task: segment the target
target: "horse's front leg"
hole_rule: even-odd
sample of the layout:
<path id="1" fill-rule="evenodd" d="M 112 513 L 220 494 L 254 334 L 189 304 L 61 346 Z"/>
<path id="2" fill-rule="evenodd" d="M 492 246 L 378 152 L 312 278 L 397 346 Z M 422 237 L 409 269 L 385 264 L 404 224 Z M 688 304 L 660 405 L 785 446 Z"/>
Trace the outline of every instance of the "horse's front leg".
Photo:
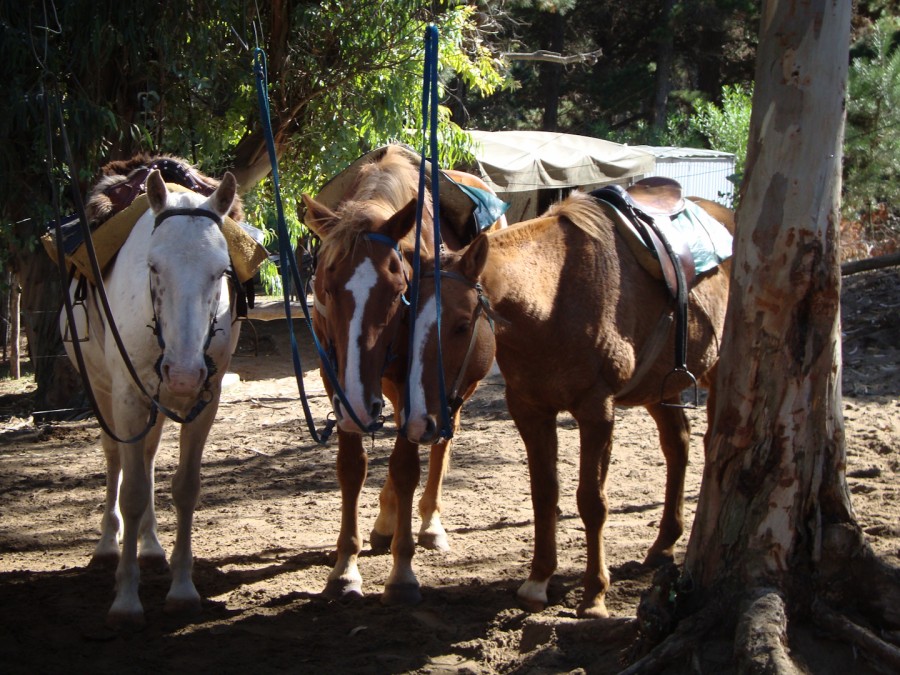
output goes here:
<path id="1" fill-rule="evenodd" d="M 666 462 L 666 482 L 664 508 L 657 538 L 646 556 L 645 564 L 657 566 L 674 561 L 674 546 L 684 531 L 683 509 L 684 503 L 684 484 L 689 455 L 690 429 L 689 422 L 683 408 L 669 407 L 660 403 L 646 407 L 657 425 L 662 449 Z M 677 404 L 681 401 L 676 397 L 668 402 Z"/>
<path id="2" fill-rule="evenodd" d="M 180 437 L 178 466 L 172 480 L 172 494 L 177 516 L 176 536 L 171 558 L 172 581 L 165 602 L 165 611 L 171 613 L 196 614 L 201 611 L 201 598 L 193 582 L 192 529 L 195 509 L 199 501 L 201 464 L 204 447 L 219 405 L 220 391 L 216 385 L 212 398 L 199 415 L 189 423 L 182 424 Z"/>
<path id="3" fill-rule="evenodd" d="M 123 521 L 122 552 L 116 572 L 116 596 L 106 619 L 115 627 L 144 626 L 144 615 L 138 592 L 140 577 L 137 554 L 140 525 L 150 498 L 150 485 L 147 479 L 141 443 L 118 443 L 122 469 L 122 476 L 119 494 L 119 506 Z M 142 431 L 148 417 L 148 410 L 130 390 L 116 397 L 114 405 L 114 431 L 120 438 L 129 438 Z"/>
<path id="4" fill-rule="evenodd" d="M 143 440 L 143 454 L 145 471 L 150 488 L 150 498 L 141 521 L 139 537 L 139 563 L 143 569 L 149 569 L 163 572 L 168 570 L 165 553 L 158 539 L 157 522 L 155 508 L 155 460 L 165 420 L 163 415 L 159 414 L 155 425 Z"/>
<path id="5" fill-rule="evenodd" d="M 442 499 L 442 485 L 449 466 L 450 452 L 452 441 L 445 439 L 431 446 L 427 480 L 423 493 L 418 504 L 418 509 L 421 520 L 421 524 L 418 536 L 418 543 L 425 548 L 440 551 L 449 551 L 450 547 L 446 532 L 441 521 Z"/>
<path id="6" fill-rule="evenodd" d="M 359 498 L 367 473 L 367 456 L 363 447 L 362 436 L 338 430 L 337 474 L 341 492 L 341 523 L 337 546 L 337 560 L 328 577 L 324 593 L 327 597 L 336 598 L 352 596 L 362 596 L 362 578 L 359 571 L 357 560 L 362 547 L 358 519 Z"/>
<path id="7" fill-rule="evenodd" d="M 606 492 L 606 483 L 611 453 L 614 416 L 612 398 L 608 397 L 605 401 L 584 407 L 585 414 L 575 414 L 579 426 L 580 444 L 579 481 L 577 491 L 577 502 L 579 513 L 585 528 L 587 561 L 584 577 L 584 591 L 582 600 L 577 608 L 578 617 L 601 618 L 609 616 L 605 604 L 605 596 L 610 584 L 610 576 L 605 561 L 603 532 L 608 513 L 608 504 Z"/>
<path id="8" fill-rule="evenodd" d="M 522 437 L 527 453 L 535 531 L 534 550 L 529 578 L 519 588 L 517 594 L 522 606 L 529 611 L 540 611 L 545 608 L 548 602 L 547 590 L 550 578 L 557 568 L 556 534 L 559 491 L 557 472 L 558 443 L 556 431 L 556 412 L 549 409 L 538 409 L 524 403 L 507 389 L 507 402 L 509 411 Z"/>
<path id="9" fill-rule="evenodd" d="M 382 603 L 387 604 L 415 604 L 421 601 L 419 585 L 412 567 L 412 560 L 415 549 L 415 542 L 412 535 L 412 506 L 414 493 L 419 481 L 420 473 L 419 451 L 417 445 L 398 435 L 389 463 L 390 479 L 396 493 L 397 513 L 396 527 L 391 547 L 393 559 L 393 565 L 382 596 Z"/>

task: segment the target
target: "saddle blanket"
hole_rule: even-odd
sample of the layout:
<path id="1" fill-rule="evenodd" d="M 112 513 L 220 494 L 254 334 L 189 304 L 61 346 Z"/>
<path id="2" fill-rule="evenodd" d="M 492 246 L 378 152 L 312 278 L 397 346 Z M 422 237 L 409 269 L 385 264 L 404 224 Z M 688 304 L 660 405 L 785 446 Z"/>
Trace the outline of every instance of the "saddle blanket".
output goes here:
<path id="1" fill-rule="evenodd" d="M 130 205 L 101 224 L 91 235 L 101 272 L 107 267 L 126 240 L 137 221 L 149 207 L 147 196 L 143 194 L 136 197 Z M 223 220 L 223 233 L 227 241 L 232 264 L 240 282 L 244 283 L 253 277 L 268 255 L 267 251 L 245 227 L 227 216 Z M 95 284 L 94 276 L 77 216 L 70 216 L 63 220 L 63 238 L 67 265 L 75 268 L 77 273 Z M 57 256 L 55 232 L 51 231 L 41 237 L 42 244 L 52 259 L 56 260 Z M 189 191 L 180 185 L 167 183 L 169 191 Z"/>

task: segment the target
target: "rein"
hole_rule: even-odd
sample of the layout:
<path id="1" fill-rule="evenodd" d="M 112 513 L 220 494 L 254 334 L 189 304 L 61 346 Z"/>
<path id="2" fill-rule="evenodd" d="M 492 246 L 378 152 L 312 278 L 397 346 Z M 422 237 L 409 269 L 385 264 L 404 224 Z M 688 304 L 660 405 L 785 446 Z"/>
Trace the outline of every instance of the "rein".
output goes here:
<path id="1" fill-rule="evenodd" d="M 425 31 L 425 62 L 423 70 L 422 115 L 423 139 L 419 177 L 418 196 L 416 207 L 416 240 L 413 263 L 413 279 L 410 303 L 409 355 L 413 353 L 416 317 L 418 312 L 420 263 L 421 259 L 421 237 L 425 194 L 426 158 L 426 136 L 429 142 L 431 169 L 431 189 L 433 218 L 435 267 L 436 324 L 439 337 L 441 328 L 440 255 L 442 248 L 439 215 L 440 211 L 439 188 L 438 108 L 439 104 L 438 77 L 438 28 L 431 23 Z M 450 418 L 442 401 L 440 435 L 449 440 L 454 436 Z M 438 380 L 442 396 L 445 389 L 445 378 L 440 338 L 437 343 Z M 410 367 L 407 363 L 407 382 L 404 405 L 407 411 L 411 409 L 411 396 L 409 383 Z"/>

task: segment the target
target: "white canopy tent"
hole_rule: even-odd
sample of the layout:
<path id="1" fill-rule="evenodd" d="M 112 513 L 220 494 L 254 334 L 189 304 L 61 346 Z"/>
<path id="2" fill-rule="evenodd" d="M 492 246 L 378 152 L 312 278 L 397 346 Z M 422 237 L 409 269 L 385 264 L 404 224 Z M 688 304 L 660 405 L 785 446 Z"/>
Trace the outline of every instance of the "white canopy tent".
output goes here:
<path id="1" fill-rule="evenodd" d="M 496 191 L 499 197 L 511 204 L 506 219 L 511 223 L 537 216 L 548 205 L 559 198 L 559 191 L 577 187 L 588 190 L 612 183 L 627 185 L 652 172 L 656 161 L 654 155 L 631 147 L 595 138 L 562 133 L 535 131 L 506 131 L 490 132 L 468 130 L 473 140 L 477 174 Z"/>

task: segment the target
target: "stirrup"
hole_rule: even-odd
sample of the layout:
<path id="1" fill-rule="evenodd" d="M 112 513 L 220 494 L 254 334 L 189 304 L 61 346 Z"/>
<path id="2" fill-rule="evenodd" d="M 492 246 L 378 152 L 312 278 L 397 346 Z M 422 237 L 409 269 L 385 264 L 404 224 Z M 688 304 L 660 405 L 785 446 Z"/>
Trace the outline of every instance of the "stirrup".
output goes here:
<path id="1" fill-rule="evenodd" d="M 670 378 L 677 375 L 684 375 L 690 380 L 690 384 L 680 390 L 681 393 L 688 387 L 692 388 L 693 394 L 693 400 L 686 403 L 669 403 L 662 400 L 662 405 L 668 407 L 686 409 L 696 409 L 699 405 L 699 399 L 698 384 L 696 378 L 686 367 L 677 366 L 665 376 L 662 381 L 660 391 L 662 398 L 666 389 L 666 385 Z"/>

